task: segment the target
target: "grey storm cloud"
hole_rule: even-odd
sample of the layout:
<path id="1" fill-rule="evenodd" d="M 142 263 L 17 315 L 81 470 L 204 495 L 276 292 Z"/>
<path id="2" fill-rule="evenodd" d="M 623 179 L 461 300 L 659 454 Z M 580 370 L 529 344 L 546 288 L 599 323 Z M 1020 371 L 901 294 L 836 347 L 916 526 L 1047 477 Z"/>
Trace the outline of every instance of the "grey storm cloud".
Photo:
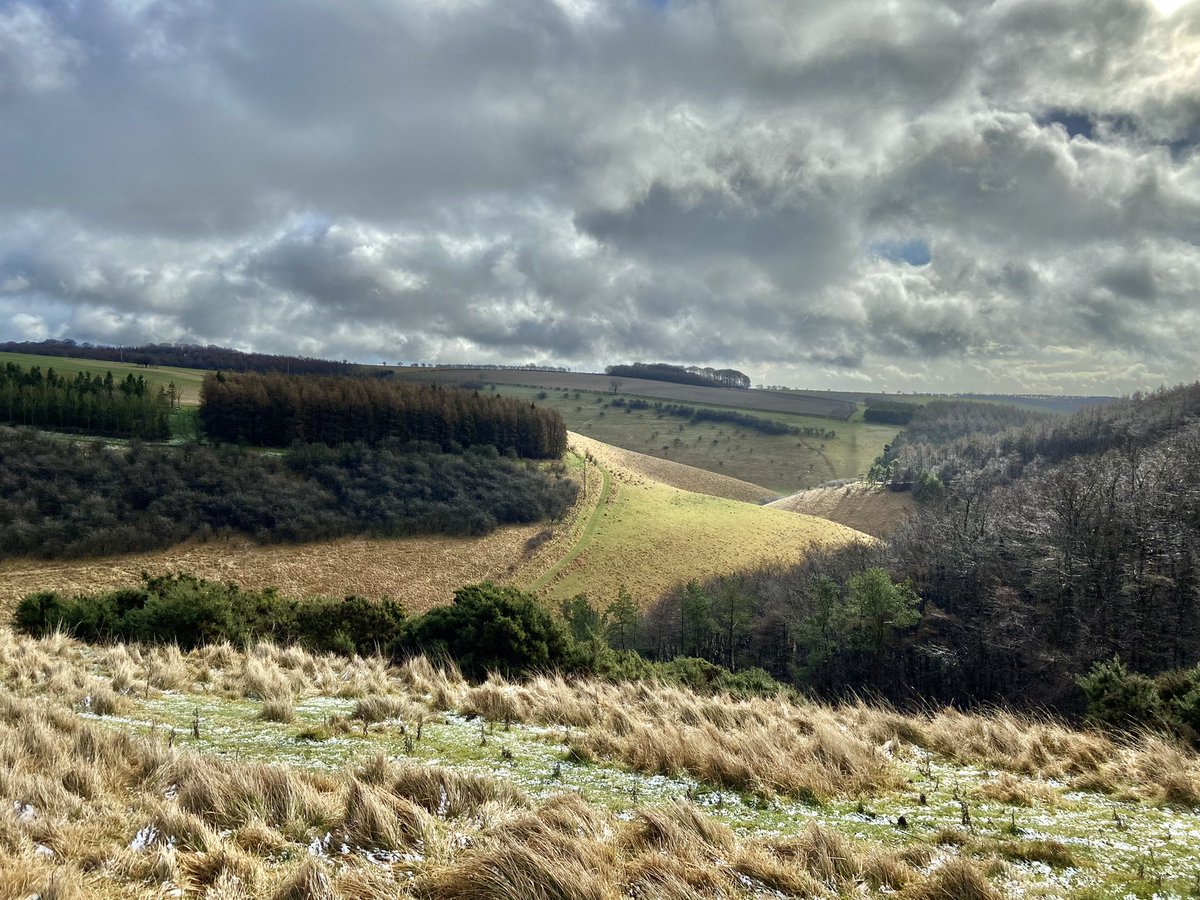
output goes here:
<path id="1" fill-rule="evenodd" d="M 344 1 L 14 0 L 0 11 L 0 338 L 70 337 L 100 342 L 191 341 L 351 359 L 554 363 L 591 368 L 631 358 L 739 366 L 764 383 L 887 389 L 1119 392 L 1196 377 L 1193 350 L 1200 338 L 1200 2 L 1169 10 L 1146 0 L 906 0 L 896 3 L 789 0 L 348 0 Z"/>

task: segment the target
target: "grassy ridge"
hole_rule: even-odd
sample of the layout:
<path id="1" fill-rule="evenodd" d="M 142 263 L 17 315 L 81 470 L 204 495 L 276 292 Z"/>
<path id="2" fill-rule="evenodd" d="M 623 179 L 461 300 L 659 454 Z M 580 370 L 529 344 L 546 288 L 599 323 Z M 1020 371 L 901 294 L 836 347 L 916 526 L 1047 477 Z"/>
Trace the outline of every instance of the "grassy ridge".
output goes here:
<path id="1" fill-rule="evenodd" d="M 857 540 L 869 540 L 865 535 L 832 522 L 735 500 L 682 490 L 655 480 L 626 456 L 601 443 L 579 435 L 571 435 L 571 446 L 578 454 L 589 453 L 607 477 L 599 504 L 567 558 L 533 584 L 546 596 L 559 599 L 585 592 L 602 606 L 615 597 L 620 586 L 625 585 L 637 600 L 648 602 L 679 583 L 721 572 L 728 573 L 776 562 L 801 559 L 810 548 L 835 546 Z"/>

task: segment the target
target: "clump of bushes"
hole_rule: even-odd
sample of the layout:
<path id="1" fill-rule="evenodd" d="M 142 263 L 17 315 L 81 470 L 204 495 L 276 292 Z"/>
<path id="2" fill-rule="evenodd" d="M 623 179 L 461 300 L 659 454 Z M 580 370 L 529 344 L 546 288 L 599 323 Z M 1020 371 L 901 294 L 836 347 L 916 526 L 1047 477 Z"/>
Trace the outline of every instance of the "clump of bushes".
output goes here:
<path id="1" fill-rule="evenodd" d="M 18 605 L 14 619 L 17 629 L 38 637 L 61 629 L 91 643 L 114 640 L 177 644 L 185 649 L 225 641 L 245 645 L 264 639 L 342 655 L 386 653 L 398 661 L 419 654 L 453 660 L 468 678 L 481 681 L 492 673 L 514 676 L 547 671 L 599 675 L 614 681 L 653 679 L 707 693 L 772 696 L 786 688 L 759 667 L 734 672 L 703 659 L 682 657 L 667 661 L 649 661 L 631 649 L 612 649 L 626 640 L 611 620 L 607 623 L 608 639 L 595 632 L 573 635 L 571 626 L 534 596 L 515 588 L 486 582 L 458 589 L 452 603 L 410 618 L 394 599 L 372 600 L 358 596 L 285 599 L 272 588 L 255 590 L 181 574 L 143 576 L 141 585 L 104 592 L 70 596 L 51 591 L 28 594 Z M 598 628 L 602 618 L 592 610 Z M 576 600 L 590 610 L 584 597 Z"/>
<path id="2" fill-rule="evenodd" d="M 1170 670 L 1153 677 L 1129 670 L 1117 656 L 1110 661 L 1096 662 L 1088 673 L 1075 679 L 1087 698 L 1088 706 L 1087 718 L 1093 723 L 1110 729 L 1127 731 L 1147 728 L 1172 732 L 1200 747 L 1200 666 Z"/>
<path id="3" fill-rule="evenodd" d="M 499 586 L 486 582 L 457 590 L 452 605 L 435 608 L 409 623 L 393 647 L 398 655 L 423 655 L 452 657 L 467 678 L 484 679 L 491 671 L 509 675 L 526 672 L 574 668 L 575 654 L 572 639 L 565 626 L 536 598 L 515 588 Z"/>
<path id="4" fill-rule="evenodd" d="M 244 644 L 260 639 L 302 644 L 314 651 L 369 654 L 395 640 L 406 619 L 402 607 L 392 599 L 373 601 L 362 597 L 289 599 L 280 596 L 272 587 L 259 591 L 197 578 L 189 574 L 172 574 L 152 577 L 144 574 L 140 586 L 99 593 L 68 596 L 52 591 L 29 594 L 17 605 L 15 626 L 29 634 L 40 635 L 62 629 L 85 641 L 127 640 L 154 643 L 176 643 L 187 649 L 224 640 Z"/>

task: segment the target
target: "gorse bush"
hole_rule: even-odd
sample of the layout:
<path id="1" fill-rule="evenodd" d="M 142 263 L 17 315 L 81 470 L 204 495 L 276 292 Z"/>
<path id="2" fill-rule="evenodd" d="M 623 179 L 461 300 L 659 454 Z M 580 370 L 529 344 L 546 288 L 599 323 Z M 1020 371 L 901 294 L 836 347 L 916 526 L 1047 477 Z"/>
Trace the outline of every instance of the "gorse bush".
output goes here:
<path id="1" fill-rule="evenodd" d="M 1076 682 L 1087 697 L 1087 718 L 1094 723 L 1113 730 L 1134 731 L 1147 728 L 1171 732 L 1200 746 L 1200 666 L 1190 668 L 1169 670 L 1152 677 L 1128 669 L 1117 656 L 1110 660 L 1095 663 L 1087 674 L 1077 677 Z"/>
<path id="2" fill-rule="evenodd" d="M 398 654 L 445 656 L 452 657 L 466 676 L 481 679 L 493 672 L 504 674 L 570 668 L 575 660 L 573 640 L 564 624 L 533 596 L 513 588 L 484 583 L 458 589 L 451 605 L 435 608 L 409 623 L 394 648 Z"/>
<path id="3" fill-rule="evenodd" d="M 224 640 L 243 644 L 259 639 L 270 639 L 280 643 L 299 643 L 315 651 L 370 654 L 398 639 L 406 617 L 400 605 L 389 599 L 374 601 L 352 595 L 343 599 L 317 597 L 298 600 L 283 598 L 272 588 L 257 591 L 200 579 L 186 573 L 153 577 L 144 574 L 142 586 L 101 593 L 69 597 L 53 592 L 34 593 L 24 598 L 16 608 L 15 623 L 19 629 L 38 636 L 61 628 L 87 641 L 130 640 L 154 643 L 176 643 L 187 649 Z"/>
<path id="4" fill-rule="evenodd" d="M 393 442 L 339 447 L 299 446 L 282 457 L 233 448 L 133 446 L 125 450 L 83 445 L 0 427 L 0 557 L 31 555 L 55 558 L 149 550 L 224 531 L 243 533 L 263 542 L 309 541 L 347 535 L 486 534 L 498 525 L 526 523 L 563 516 L 574 501 L 577 489 L 571 480 L 501 456 L 488 446 L 457 454 Z"/>

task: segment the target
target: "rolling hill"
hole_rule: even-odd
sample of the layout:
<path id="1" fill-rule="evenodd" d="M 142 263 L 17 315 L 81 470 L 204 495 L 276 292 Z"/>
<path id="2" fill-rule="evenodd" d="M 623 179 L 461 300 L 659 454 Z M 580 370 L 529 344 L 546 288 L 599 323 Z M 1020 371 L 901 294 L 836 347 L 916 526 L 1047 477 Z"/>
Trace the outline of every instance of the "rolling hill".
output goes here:
<path id="1" fill-rule="evenodd" d="M 768 507 L 827 519 L 879 538 L 887 538 L 916 509 L 911 492 L 892 491 L 862 482 L 854 482 L 848 484 L 808 489 L 768 503 Z"/>
<path id="2" fill-rule="evenodd" d="M 545 597 L 559 598 L 583 591 L 607 603 L 623 582 L 636 597 L 648 601 L 676 583 L 779 561 L 798 561 L 807 547 L 869 538 L 838 524 L 760 507 L 753 501 L 771 494 L 765 489 L 712 473 L 626 451 L 572 433 L 574 478 L 587 478 L 588 487 L 562 522 L 503 528 L 483 537 L 350 538 L 305 544 L 264 546 L 243 538 L 190 542 L 166 550 L 68 562 L 16 560 L 0 563 L 0 608 L 8 610 L 25 594 L 37 590 L 95 590 L 136 582 L 140 572 L 188 571 L 202 577 L 259 587 L 274 586 L 289 594 L 391 596 L 413 612 L 448 601 L 456 587 L 486 579 L 538 589 Z M 584 465 L 585 451 L 596 461 Z"/>

